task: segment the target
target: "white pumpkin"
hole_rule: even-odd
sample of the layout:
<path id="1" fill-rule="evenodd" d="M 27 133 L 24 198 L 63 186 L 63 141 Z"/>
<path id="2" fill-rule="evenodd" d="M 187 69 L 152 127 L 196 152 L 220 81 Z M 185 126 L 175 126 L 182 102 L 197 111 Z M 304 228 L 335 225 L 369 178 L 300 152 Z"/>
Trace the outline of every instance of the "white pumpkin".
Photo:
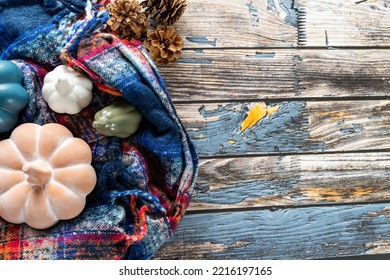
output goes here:
<path id="1" fill-rule="evenodd" d="M 92 99 L 92 91 L 93 85 L 91 81 L 80 73 L 65 65 L 60 65 L 46 75 L 44 79 L 44 83 L 42 89 L 42 96 L 52 110 L 58 113 L 76 114 L 89 105 Z"/>

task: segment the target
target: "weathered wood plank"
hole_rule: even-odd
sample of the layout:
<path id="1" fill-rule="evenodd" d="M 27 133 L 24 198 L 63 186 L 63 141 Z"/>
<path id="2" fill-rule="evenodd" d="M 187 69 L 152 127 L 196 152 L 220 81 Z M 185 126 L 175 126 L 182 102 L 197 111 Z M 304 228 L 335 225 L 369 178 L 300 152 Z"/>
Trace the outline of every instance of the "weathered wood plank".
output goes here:
<path id="1" fill-rule="evenodd" d="M 266 210 L 214 213 L 186 215 L 173 238 L 161 248 L 154 259 L 307 259 L 328 258 L 379 253 L 383 254 L 390 253 L 390 203 L 383 204 L 322 207 L 316 207 Z"/>
<path id="2" fill-rule="evenodd" d="M 185 41 L 185 47 L 189 48 L 238 47 L 288 47 L 297 45 L 297 30 L 298 22 L 297 13 L 299 9 L 298 2 L 291 0 L 253 0 L 249 1 L 239 0 L 190 0 L 187 9 L 180 20 L 174 24 L 179 34 Z"/>
<path id="3" fill-rule="evenodd" d="M 383 97 L 389 95 L 389 88 L 390 50 L 386 49 L 374 51 L 367 49 L 363 50 L 345 49 L 332 50 L 282 49 L 267 49 L 245 50 L 241 49 L 225 50 L 214 49 L 204 50 L 185 50 L 178 63 L 172 66 L 163 66 L 159 68 L 174 101 L 230 100 L 308 98 L 343 97 Z"/>
<path id="4" fill-rule="evenodd" d="M 376 96 L 383 97 L 388 97 L 390 81 L 389 69 L 390 65 L 390 50 L 384 49 L 374 51 L 370 49 L 358 50 L 350 49 L 348 50 L 335 49 L 326 51 L 316 50 L 306 50 L 297 53 L 295 57 L 296 67 L 294 68 L 297 87 L 295 90 L 302 97 L 370 97 Z"/>
<path id="5" fill-rule="evenodd" d="M 159 68 L 168 86 L 179 114 L 202 158 L 195 193 L 189 210 L 175 235 L 158 253 L 154 258 L 173 259 L 304 259 L 390 253 L 390 204 L 384 202 L 390 199 L 388 177 L 390 162 L 390 152 L 378 151 L 389 148 L 390 102 L 387 98 L 389 85 L 390 49 L 365 49 L 365 47 L 390 47 L 390 5 L 389 1 L 289 0 L 193 0 L 183 18 L 175 25 L 185 41 L 185 50 L 178 64 Z M 328 97 L 343 98 L 367 97 L 370 101 L 317 101 Z M 296 49 L 297 46 L 342 47 L 364 47 L 361 49 Z M 335 151 L 348 153 L 328 154 Z M 379 96 L 384 99 L 371 101 Z M 270 103 L 266 99 L 279 100 Z"/>
<path id="6" fill-rule="evenodd" d="M 341 1 L 339 0 L 300 0 L 301 8 L 304 12 L 301 20 L 304 24 L 300 30 L 300 36 L 306 39 L 301 40 L 301 45 L 314 46 L 390 46 L 390 4 L 388 0 L 368 0 L 364 1 L 350 0 Z"/>
<path id="7" fill-rule="evenodd" d="M 188 211 L 195 211 L 206 210 L 262 207 L 294 205 L 292 206 L 305 205 L 344 203 L 354 203 L 386 201 L 390 200 L 390 152 L 386 153 L 366 153 L 278 156 L 272 156 L 217 159 L 205 159 L 200 161 L 199 173 L 193 197 Z"/>
<path id="8" fill-rule="evenodd" d="M 337 151 L 348 151 L 390 149 L 390 132 L 389 128 L 390 122 L 390 100 L 373 101 L 360 101 L 282 102 L 267 105 L 267 110 L 277 110 L 273 112 L 259 112 L 264 114 L 259 116 L 259 121 L 254 123 L 253 127 L 242 130 L 244 122 L 261 106 L 266 107 L 265 103 L 236 103 L 187 104 L 176 105 L 177 111 L 195 144 L 201 156 L 261 154 L 272 153 L 276 154 L 310 152 Z"/>
<path id="9" fill-rule="evenodd" d="M 269 98 L 281 96 L 286 97 L 294 96 L 295 91 L 293 50 L 244 50 L 240 49 L 230 50 L 222 50 L 214 49 L 212 50 L 190 50 L 184 51 L 181 58 L 178 63 L 172 66 L 164 66 L 159 68 L 174 101 L 203 100 L 250 99 L 257 98 Z"/>

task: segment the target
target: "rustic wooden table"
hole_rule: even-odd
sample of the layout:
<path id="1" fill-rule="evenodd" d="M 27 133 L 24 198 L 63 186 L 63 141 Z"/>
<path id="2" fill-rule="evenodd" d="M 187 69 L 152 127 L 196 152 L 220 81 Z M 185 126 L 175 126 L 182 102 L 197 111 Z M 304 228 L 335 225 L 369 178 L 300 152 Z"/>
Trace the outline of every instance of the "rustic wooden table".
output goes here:
<path id="1" fill-rule="evenodd" d="M 369 256 L 377 254 L 385 258 L 390 251 L 390 99 L 390 0 L 189 0 L 189 5 L 183 17 L 175 25 L 185 42 L 186 48 L 178 64 L 160 68 L 178 112 L 197 148 L 201 159 L 199 174 L 191 206 L 174 237 L 156 254 L 155 259 L 308 259 Z"/>

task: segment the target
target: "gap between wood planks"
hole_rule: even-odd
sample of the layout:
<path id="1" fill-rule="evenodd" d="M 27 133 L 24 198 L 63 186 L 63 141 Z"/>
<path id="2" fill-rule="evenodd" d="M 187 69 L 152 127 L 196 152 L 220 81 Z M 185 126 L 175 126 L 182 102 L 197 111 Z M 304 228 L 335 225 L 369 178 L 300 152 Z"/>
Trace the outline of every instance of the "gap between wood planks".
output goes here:
<path id="1" fill-rule="evenodd" d="M 390 96 L 385 97 L 383 96 L 338 96 L 333 96 L 329 97 L 306 97 L 294 98 L 290 97 L 270 98 L 264 98 L 232 99 L 226 99 L 192 100 L 176 100 L 172 102 L 177 105 L 196 104 L 208 104 L 223 103 L 248 102 L 255 102 L 253 103 L 262 102 L 272 103 L 281 102 L 289 102 L 296 101 L 307 102 L 340 101 L 369 101 L 386 100 L 390 100 Z"/>
<path id="2" fill-rule="evenodd" d="M 379 201 L 371 201 L 363 202 L 365 201 L 353 202 L 346 202 L 324 203 L 309 204 L 291 205 L 282 205 L 264 206 L 242 207 L 229 208 L 217 209 L 219 208 L 213 209 L 204 209 L 194 210 L 188 209 L 186 215 L 208 214 L 211 213 L 224 213 L 241 212 L 260 211 L 265 210 L 274 211 L 286 209 L 303 209 L 316 207 L 335 207 L 346 206 L 365 205 L 369 205 L 384 204 L 389 203 L 390 205 L 390 200 L 383 200 Z"/>
<path id="3" fill-rule="evenodd" d="M 291 152 L 268 152 L 252 154 L 237 154 L 231 155 L 227 154 L 211 155 L 210 156 L 206 155 L 199 155 L 199 159 L 223 159 L 246 158 L 260 157 L 279 156 L 283 156 L 306 155 L 320 155 L 343 154 L 368 153 L 377 153 L 390 152 L 390 149 L 371 149 L 369 150 L 362 150 L 332 151 L 313 151 Z"/>
<path id="4" fill-rule="evenodd" d="M 184 47 L 182 51 L 191 51 L 212 50 L 260 50 L 258 51 L 264 50 L 268 50 L 272 49 L 279 50 L 339 50 L 337 49 L 344 50 L 377 50 L 390 49 L 390 45 L 388 46 L 360 46 L 338 45 L 327 45 L 323 46 L 298 46 L 294 47 L 288 46 L 272 46 L 250 47 L 241 46 L 239 47 L 203 47 L 205 46 L 199 47 Z"/>

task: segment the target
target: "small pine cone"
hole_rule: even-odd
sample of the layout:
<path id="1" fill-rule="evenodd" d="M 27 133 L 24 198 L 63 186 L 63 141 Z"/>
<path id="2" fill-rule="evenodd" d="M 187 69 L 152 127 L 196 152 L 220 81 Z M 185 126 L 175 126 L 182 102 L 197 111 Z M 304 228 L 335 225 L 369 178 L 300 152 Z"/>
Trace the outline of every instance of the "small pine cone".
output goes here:
<path id="1" fill-rule="evenodd" d="M 141 3 L 141 7 L 145 8 L 145 12 L 153 18 L 160 24 L 165 25 L 171 25 L 177 21 L 181 16 L 184 12 L 187 6 L 187 0 L 146 0 Z"/>
<path id="2" fill-rule="evenodd" d="M 142 8 L 138 1 L 139 0 L 115 0 L 106 6 L 106 8 L 110 15 L 110 18 L 107 23 L 108 30 L 119 36 L 121 38 L 126 38 L 131 37 L 136 39 L 140 38 L 142 34 L 146 32 L 147 24 L 147 14 L 141 11 Z"/>
<path id="3" fill-rule="evenodd" d="M 149 51 L 152 57 L 157 63 L 162 64 L 167 64 L 172 62 L 176 62 L 179 57 L 181 56 L 181 52 L 183 47 L 183 41 L 181 37 L 177 33 L 175 29 L 171 26 L 167 26 L 159 25 L 156 30 L 150 30 L 147 34 L 147 38 L 144 42 L 144 44 Z"/>

